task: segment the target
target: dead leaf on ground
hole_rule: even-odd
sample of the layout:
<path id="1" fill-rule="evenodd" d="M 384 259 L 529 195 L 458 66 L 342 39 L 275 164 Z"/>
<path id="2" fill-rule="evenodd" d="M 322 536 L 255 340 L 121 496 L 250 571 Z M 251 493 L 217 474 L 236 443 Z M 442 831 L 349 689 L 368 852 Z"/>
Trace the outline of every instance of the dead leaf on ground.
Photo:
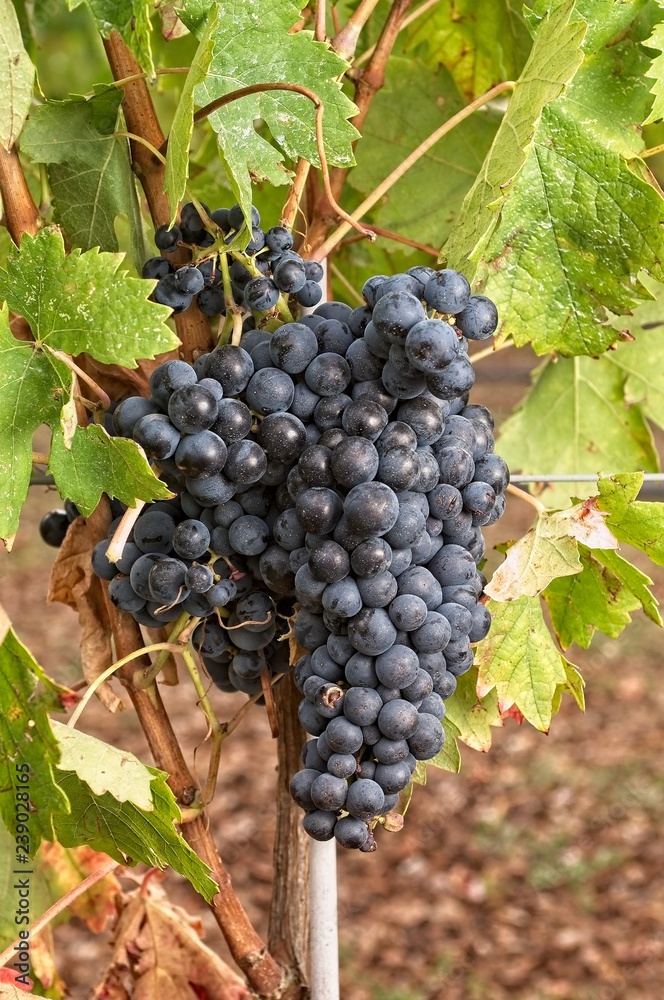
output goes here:
<path id="1" fill-rule="evenodd" d="M 101 580 L 93 573 L 91 565 L 91 552 L 97 540 L 84 519 L 80 516 L 70 525 L 53 567 L 49 584 L 47 603 L 59 602 L 69 606 L 78 613 L 81 632 L 80 652 L 84 677 L 90 683 L 113 662 L 111 632 Z M 113 712 L 124 706 L 109 683 L 105 682 L 97 689 L 96 694 L 107 709 Z"/>

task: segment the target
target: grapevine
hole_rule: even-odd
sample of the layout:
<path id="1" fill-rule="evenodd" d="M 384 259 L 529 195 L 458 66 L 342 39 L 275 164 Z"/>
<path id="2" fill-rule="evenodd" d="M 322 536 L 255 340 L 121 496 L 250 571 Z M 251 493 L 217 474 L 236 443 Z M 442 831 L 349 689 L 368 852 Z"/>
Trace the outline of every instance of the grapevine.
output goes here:
<path id="1" fill-rule="evenodd" d="M 615 640 L 637 612 L 663 625 L 646 562 L 664 566 L 664 508 L 640 492 L 662 478 L 653 428 L 664 428 L 661 331 L 664 288 L 662 153 L 664 11 L 658 0 L 490 4 L 490 14 L 463 0 L 296 4 L 293 0 L 182 0 L 181 5 L 85 1 L 62 15 L 7 1 L 0 10 L 0 507 L 0 537 L 8 550 L 27 544 L 26 502 L 58 496 L 39 523 L 41 553 L 54 559 L 47 597 L 78 614 L 81 652 L 51 678 L 19 636 L 42 625 L 19 588 L 5 586 L 22 559 L 0 563 L 5 610 L 0 606 L 0 804 L 1 882 L 10 888 L 14 861 L 38 880 L 26 938 L 0 931 L 0 980 L 60 997 L 49 926 L 103 897 L 116 934 L 114 957 L 93 994 L 139 996 L 166 982 L 172 995 L 337 1000 L 335 857 L 369 875 L 419 835 L 416 811 L 462 785 L 460 744 L 489 751 L 495 727 L 526 723 L 545 734 L 571 699 L 584 709 L 584 653 L 598 631 Z M 252 725 L 264 725 L 275 747 L 273 886 L 265 940 L 245 909 L 218 846 L 228 737 L 240 753 Z M 168 868 L 194 886 L 222 933 L 237 972 L 199 941 L 155 873 Z M 105 710 L 133 709 L 146 762 L 125 750 L 124 714 L 109 715 L 118 747 L 93 737 L 95 697 Z M 168 712 L 176 683 L 203 727 L 203 766 Z M 505 391 L 528 346 L 541 360 L 515 411 Z M 271 778 L 271 764 L 252 755 L 242 775 Z M 160 920 L 175 948 L 145 943 Z M 58 895 L 51 872 L 78 872 Z M 533 978 L 528 995 L 550 988 Z"/>

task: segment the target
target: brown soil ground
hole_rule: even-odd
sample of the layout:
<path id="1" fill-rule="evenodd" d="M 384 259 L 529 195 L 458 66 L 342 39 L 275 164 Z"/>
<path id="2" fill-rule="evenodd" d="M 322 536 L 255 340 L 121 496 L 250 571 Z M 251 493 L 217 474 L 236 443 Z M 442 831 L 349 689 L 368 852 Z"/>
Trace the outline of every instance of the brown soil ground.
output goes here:
<path id="1" fill-rule="evenodd" d="M 339 870 L 342 997 L 351 1000 L 662 1000 L 664 971 L 664 725 L 661 632 L 638 615 L 619 641 L 598 640 L 587 654 L 573 656 L 587 679 L 587 710 L 584 716 L 568 698 L 548 736 L 512 722 L 495 732 L 494 749 L 488 756 L 464 749 L 461 775 L 430 771 L 428 787 L 417 789 L 402 833 L 382 835 L 375 855 L 340 852 Z M 270 894 L 275 754 L 264 713 L 256 708 L 225 746 L 212 823 L 239 895 L 260 932 L 265 935 Z M 0 597 L 21 635 L 47 669 L 70 681 L 78 677 L 75 617 L 67 608 L 43 606 L 52 555 L 35 534 L 38 518 L 58 500 L 44 489 L 33 489 L 13 555 L 0 555 Z M 75 1000 L 86 998 L 110 957 L 105 935 L 95 936 L 79 923 L 56 930 L 59 965 Z M 112 717 L 95 702 L 86 710 L 85 730 L 149 759 L 142 734 L 130 710 Z M 190 758 L 206 730 L 189 686 L 164 689 L 165 699 Z M 227 955 L 218 931 L 194 892 L 172 873 L 164 884 L 175 899 L 203 915 L 209 945 Z M 500 412 L 523 390 L 525 372 L 512 372 L 503 382 L 492 378 L 477 395 Z M 494 529 L 494 540 L 517 537 L 529 524 L 530 510 L 515 500 L 504 522 Z M 228 718 L 244 699 L 212 692 L 220 718 Z M 659 573 L 656 589 L 664 597 L 664 573 Z M 197 759 L 199 774 L 204 774 L 204 754 Z"/>

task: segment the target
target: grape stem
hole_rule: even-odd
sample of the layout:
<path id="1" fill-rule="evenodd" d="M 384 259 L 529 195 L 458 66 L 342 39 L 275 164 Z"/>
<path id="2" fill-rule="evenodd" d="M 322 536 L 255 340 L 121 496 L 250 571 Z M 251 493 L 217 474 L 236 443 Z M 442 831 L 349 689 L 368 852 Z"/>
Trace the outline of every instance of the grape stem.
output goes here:
<path id="1" fill-rule="evenodd" d="M 111 874 L 120 867 L 119 862 L 109 859 L 105 864 L 98 868 L 62 896 L 45 911 L 32 925 L 27 932 L 32 939 L 59 915 L 69 908 L 74 901 L 84 894 L 96 884 Z M 16 950 L 23 946 L 23 939 L 18 939 L 0 954 L 0 969 L 15 956 Z M 25 930 L 21 934 L 26 935 Z"/>
<path id="2" fill-rule="evenodd" d="M 50 457 L 47 453 L 36 452 L 32 451 L 32 463 L 35 464 L 48 466 Z"/>
<path id="3" fill-rule="evenodd" d="M 114 133 L 114 138 L 126 138 L 132 141 L 140 144 L 149 150 L 153 156 L 161 162 L 165 167 L 166 163 L 166 157 L 153 145 L 149 141 L 143 137 L 134 133 L 122 130 L 119 130 Z"/>
<path id="4" fill-rule="evenodd" d="M 526 491 L 512 484 L 508 484 L 506 491 L 511 494 L 534 507 L 540 514 L 547 512 L 547 509 L 543 503 Z"/>
<path id="5" fill-rule="evenodd" d="M 319 262 L 325 259 L 339 243 L 357 221 L 363 217 L 405 174 L 408 170 L 442 138 L 477 110 L 508 90 L 513 90 L 515 85 L 514 81 L 505 81 L 495 86 L 465 107 L 436 130 L 397 166 L 359 206 L 352 214 L 353 224 L 345 221 L 314 251 L 313 258 Z"/>
<path id="6" fill-rule="evenodd" d="M 109 545 L 106 554 L 107 559 L 114 564 L 121 558 L 126 543 L 132 530 L 142 511 L 146 505 L 146 501 L 136 499 L 134 507 L 128 507 L 124 513 Z"/>
<path id="7" fill-rule="evenodd" d="M 664 151 L 664 144 L 660 144 L 656 146 L 646 150 L 641 153 L 640 156 L 641 159 L 645 159 L 659 154 Z"/>
<path id="8" fill-rule="evenodd" d="M 516 346 L 513 341 L 509 339 L 504 340 L 487 348 L 482 349 L 471 355 L 469 353 L 469 359 L 473 364 L 488 357 L 492 356 L 497 352 L 506 348 Z"/>
<path id="9" fill-rule="evenodd" d="M 95 392 L 105 410 L 110 409 L 111 401 L 108 395 L 99 385 L 95 380 L 75 363 L 72 357 L 64 352 L 50 347 L 48 344 L 42 345 L 58 360 L 75 373 L 77 377 Z"/>
<path id="10" fill-rule="evenodd" d="M 333 195 L 325 150 L 323 128 L 324 103 L 313 91 L 300 85 L 278 82 L 256 84 L 233 91 L 216 99 L 203 107 L 194 116 L 194 125 L 198 123 L 229 103 L 247 96 L 264 92 L 277 91 L 286 91 L 300 94 L 308 98 L 314 105 L 316 109 L 315 123 L 316 139 L 321 171 L 326 195 L 332 207 L 339 217 L 347 221 L 349 228 L 355 228 L 363 235 L 370 239 L 375 239 L 374 235 L 363 227 L 339 205 Z"/>
<path id="11" fill-rule="evenodd" d="M 124 87 L 131 83 L 141 80 L 148 80 L 149 76 L 146 72 L 141 72 L 119 79 L 113 81 L 112 85 L 118 88 Z M 156 76 L 163 75 L 188 74 L 191 68 L 186 66 L 184 67 L 172 67 L 158 68 L 154 71 Z M 87 96 L 91 97 L 95 94 L 88 94 Z"/>
<path id="12" fill-rule="evenodd" d="M 208 695 L 190 645 L 189 644 L 180 650 L 180 654 L 186 666 L 199 699 L 199 704 L 206 718 L 208 726 L 208 733 L 205 738 L 210 738 L 212 746 L 206 781 L 201 792 L 200 799 L 203 806 L 207 806 L 214 797 L 216 787 L 221 756 L 221 749 L 224 738 L 224 733 L 222 725 L 217 718 L 209 699 Z"/>
<path id="13" fill-rule="evenodd" d="M 168 653 L 181 652 L 180 647 L 170 642 L 161 642 L 145 646 L 130 653 L 114 663 L 99 674 L 90 684 L 67 723 L 67 727 L 74 728 L 88 703 L 98 688 L 119 669 L 134 659 L 150 652 L 163 651 Z"/>
<path id="14" fill-rule="evenodd" d="M 437 259 L 440 253 L 438 249 L 408 238 L 402 235 L 380 227 L 372 223 L 368 226 L 376 235 L 417 249 Z M 342 247 L 358 241 L 362 239 L 358 234 L 344 239 L 340 245 Z"/>
<path id="15" fill-rule="evenodd" d="M 360 305 L 365 305 L 364 298 L 357 291 L 351 283 L 337 266 L 332 262 L 330 262 L 330 270 L 332 274 L 344 287 L 350 296 Z"/>
<path id="16" fill-rule="evenodd" d="M 260 675 L 261 688 L 265 699 L 265 705 L 272 738 L 277 740 L 279 736 L 279 725 L 275 701 L 270 676 L 270 669 L 267 665 Z"/>
<path id="17" fill-rule="evenodd" d="M 192 631 L 200 619 L 191 617 L 185 610 L 174 623 L 173 627 L 168 635 L 167 642 L 169 646 L 176 644 L 174 651 L 179 653 L 188 642 Z M 146 689 L 154 682 L 164 666 L 168 658 L 168 653 L 174 650 L 162 650 L 151 666 L 145 669 L 140 668 L 134 672 L 132 680 L 135 687 L 139 689 Z"/>

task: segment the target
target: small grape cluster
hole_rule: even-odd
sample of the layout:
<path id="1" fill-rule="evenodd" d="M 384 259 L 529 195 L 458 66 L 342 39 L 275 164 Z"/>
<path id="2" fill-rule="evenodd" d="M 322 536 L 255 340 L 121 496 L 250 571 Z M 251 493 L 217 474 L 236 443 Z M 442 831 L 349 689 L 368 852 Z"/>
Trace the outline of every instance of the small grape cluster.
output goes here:
<path id="1" fill-rule="evenodd" d="M 229 527 L 235 526 L 234 538 L 238 548 L 247 549 L 243 542 L 254 538 L 253 524 L 258 518 L 245 515 L 239 504 L 233 501 L 203 510 L 185 491 L 181 497 L 149 505 L 137 520 L 117 562 L 110 562 L 107 557 L 108 547 L 121 520 L 120 513 L 110 525 L 107 538 L 97 543 L 92 553 L 92 569 L 99 577 L 109 581 L 109 597 L 118 609 L 130 613 L 140 625 L 157 628 L 173 622 L 183 614 L 201 619 L 193 635 L 193 640 L 214 683 L 224 691 L 242 691 L 252 696 L 261 690 L 260 674 L 279 659 L 278 639 L 286 627 L 287 619 L 278 617 L 276 603 L 267 592 L 255 589 L 254 575 L 243 557 L 228 545 Z M 233 562 L 219 552 L 232 551 Z"/>
<path id="2" fill-rule="evenodd" d="M 147 260 L 142 269 L 143 278 L 158 279 L 152 297 L 178 314 L 186 309 L 196 296 L 198 308 L 208 317 L 224 315 L 226 308 L 221 270 L 218 263 L 219 252 L 214 250 L 215 240 L 194 205 L 188 202 L 182 208 L 180 224 L 172 227 L 162 226 L 155 231 L 155 245 L 161 254 Z M 279 225 L 264 232 L 260 227 L 260 216 L 256 207 L 251 207 L 251 235 L 242 259 L 234 259 L 229 268 L 230 285 L 234 301 L 237 305 L 256 312 L 267 312 L 276 306 L 282 293 L 295 296 L 297 303 L 304 307 L 314 307 L 322 297 L 321 281 L 324 271 L 318 262 L 304 259 L 293 250 L 293 235 L 289 229 Z M 231 243 L 246 224 L 240 205 L 211 211 L 203 204 L 204 210 L 223 236 L 225 244 Z M 183 246 L 191 249 L 193 261 L 175 270 L 168 257 Z"/>

